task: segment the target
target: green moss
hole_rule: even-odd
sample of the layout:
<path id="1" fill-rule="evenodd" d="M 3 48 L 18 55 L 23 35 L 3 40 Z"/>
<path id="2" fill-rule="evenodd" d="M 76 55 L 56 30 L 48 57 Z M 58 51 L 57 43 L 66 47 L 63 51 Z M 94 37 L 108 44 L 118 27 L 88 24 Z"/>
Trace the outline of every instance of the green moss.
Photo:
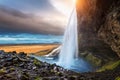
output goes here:
<path id="1" fill-rule="evenodd" d="M 10 68 L 10 71 L 15 71 L 15 68 Z"/>
<path id="2" fill-rule="evenodd" d="M 120 80 L 120 76 L 115 79 L 116 80 Z"/>
<path id="3" fill-rule="evenodd" d="M 102 61 L 98 58 L 89 53 L 90 54 L 86 55 L 86 59 L 92 63 L 97 66 L 100 66 Z"/>
<path id="4" fill-rule="evenodd" d="M 61 73 L 59 72 L 54 73 L 57 75 L 58 75 Z"/>
<path id="5" fill-rule="evenodd" d="M 6 78 L 13 78 L 11 79 L 14 80 L 16 79 L 12 79 L 15 77 L 9 74 L 8 74 L 4 76 L 8 77 Z"/>
<path id="6" fill-rule="evenodd" d="M 40 66 L 41 64 L 41 62 L 36 59 L 35 58 L 33 63 L 37 66 Z"/>
<path id="7" fill-rule="evenodd" d="M 120 64 L 120 59 L 119 61 L 113 62 L 111 62 L 105 65 L 96 72 L 101 72 L 107 70 L 113 70 L 119 66 Z"/>
<path id="8" fill-rule="evenodd" d="M 35 79 L 36 80 L 42 80 L 42 78 L 37 76 Z"/>
<path id="9" fill-rule="evenodd" d="M 55 72 L 52 68 L 50 71 L 51 72 Z"/>
<path id="10" fill-rule="evenodd" d="M 0 69 L 0 74 L 5 74 L 6 72 L 6 70 L 4 69 Z"/>

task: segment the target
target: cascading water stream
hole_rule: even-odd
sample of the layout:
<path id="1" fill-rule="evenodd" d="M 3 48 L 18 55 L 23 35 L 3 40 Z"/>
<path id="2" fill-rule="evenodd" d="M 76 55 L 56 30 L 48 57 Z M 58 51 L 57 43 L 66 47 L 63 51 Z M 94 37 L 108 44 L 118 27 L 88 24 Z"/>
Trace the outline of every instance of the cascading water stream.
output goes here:
<path id="1" fill-rule="evenodd" d="M 76 9 L 75 7 L 72 11 L 71 16 L 70 16 L 68 24 L 64 35 L 64 38 L 62 46 L 61 51 L 59 55 L 59 59 L 58 64 L 62 66 L 71 67 L 71 66 L 74 62 L 75 60 L 78 56 L 78 38 L 77 23 L 77 18 Z"/>
<path id="2" fill-rule="evenodd" d="M 53 64 L 55 63 L 56 64 L 60 66 L 61 66 L 66 69 L 71 70 L 78 72 L 85 72 L 90 71 L 92 70 L 92 66 L 86 61 L 82 58 L 78 57 L 78 36 L 77 21 L 77 14 L 75 5 L 74 4 L 74 8 L 71 13 L 70 18 L 69 18 L 67 27 L 65 32 L 62 46 L 59 47 L 54 50 L 49 54 L 45 56 L 41 57 L 35 56 L 34 57 L 42 61 L 49 62 L 47 63 Z M 53 54 L 57 51 L 58 51 L 57 54 L 59 51 L 58 50 L 61 50 L 59 55 L 57 59 L 55 55 L 54 57 Z"/>

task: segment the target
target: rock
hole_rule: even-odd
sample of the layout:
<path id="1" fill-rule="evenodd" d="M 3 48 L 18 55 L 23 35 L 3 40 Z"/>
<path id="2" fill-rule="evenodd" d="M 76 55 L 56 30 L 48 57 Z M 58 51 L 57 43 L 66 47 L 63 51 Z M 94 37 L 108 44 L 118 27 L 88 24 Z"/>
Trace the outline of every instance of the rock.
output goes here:
<path id="1" fill-rule="evenodd" d="M 120 46 L 119 48 L 120 44 L 120 19 L 119 21 L 120 15 L 120 5 L 119 7 L 117 6 L 118 7 L 114 6 L 116 7 L 110 11 L 106 18 L 104 26 L 101 27 L 99 31 L 99 35 L 112 49 L 113 50 L 119 55 L 120 58 Z"/>
<path id="2" fill-rule="evenodd" d="M 0 69 L 0 75 L 3 75 L 7 73 L 7 71 L 3 69 Z"/>
<path id="3" fill-rule="evenodd" d="M 6 57 L 6 61 L 13 61 L 13 58 L 11 57 L 7 58 Z"/>
<path id="4" fill-rule="evenodd" d="M 70 80 L 76 80 L 76 78 L 72 76 L 71 76 L 67 79 Z"/>
<path id="5" fill-rule="evenodd" d="M 22 67 L 23 68 L 25 64 L 23 63 L 22 63 L 18 65 L 20 66 L 18 67 Z"/>
<path id="6" fill-rule="evenodd" d="M 111 71 L 106 71 L 101 73 L 93 72 L 95 73 L 90 72 L 92 73 L 82 73 L 80 74 L 72 71 L 66 70 L 65 69 L 61 67 L 56 65 L 57 64 L 49 64 L 45 62 L 38 61 L 37 59 L 29 57 L 30 56 L 24 56 L 24 60 L 19 60 L 22 59 L 19 54 L 13 54 L 11 51 L 10 53 L 6 53 L 2 54 L 3 58 L 0 58 L 0 80 L 37 80 L 35 79 L 42 80 L 92 80 L 90 79 L 97 80 L 99 77 L 99 80 L 105 80 L 110 77 L 110 78 L 114 80 L 113 78 L 118 76 L 119 74 L 120 76 L 120 68 L 115 69 L 117 70 Z M 23 55 L 22 53 L 21 56 Z M 28 61 L 25 61 L 26 60 Z"/>
<path id="7" fill-rule="evenodd" d="M 4 50 L 0 50 L 0 55 L 3 54 L 4 54 Z"/>
<path id="8" fill-rule="evenodd" d="M 21 58 L 24 58 L 28 55 L 23 52 L 21 52 L 17 55 Z"/>

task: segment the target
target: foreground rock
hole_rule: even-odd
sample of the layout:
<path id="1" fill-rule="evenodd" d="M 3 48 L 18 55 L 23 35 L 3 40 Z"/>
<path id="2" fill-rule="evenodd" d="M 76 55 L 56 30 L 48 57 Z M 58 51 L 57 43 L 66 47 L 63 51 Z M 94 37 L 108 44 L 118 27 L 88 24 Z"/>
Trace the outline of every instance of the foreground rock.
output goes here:
<path id="1" fill-rule="evenodd" d="M 81 74 L 66 70 L 61 67 L 57 66 L 58 65 L 52 64 L 53 65 L 43 62 L 39 61 L 36 59 L 32 57 L 27 56 L 26 54 L 22 52 L 18 54 L 15 53 L 17 52 L 13 52 L 5 53 L 4 51 L 0 51 L 0 80 L 113 80 L 120 75 L 120 68 L 119 68 L 116 70 L 112 71 L 108 71 L 100 73 L 83 73 Z"/>

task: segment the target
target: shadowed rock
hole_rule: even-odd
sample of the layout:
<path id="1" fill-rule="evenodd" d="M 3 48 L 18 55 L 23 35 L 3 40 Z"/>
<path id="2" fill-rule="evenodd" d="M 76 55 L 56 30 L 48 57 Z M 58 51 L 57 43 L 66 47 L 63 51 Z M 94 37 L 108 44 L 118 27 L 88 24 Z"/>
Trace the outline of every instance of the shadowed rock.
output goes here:
<path id="1" fill-rule="evenodd" d="M 55 64 L 49 64 L 45 62 L 38 61 L 38 60 L 32 57 L 27 56 L 25 53 L 16 54 L 16 52 L 11 52 L 7 53 L 3 51 L 0 51 L 0 80 L 106 80 L 110 79 L 108 80 L 113 80 L 120 75 L 120 67 L 119 67 L 114 70 L 102 72 L 92 72 L 82 73 L 78 73 L 64 69 L 63 68 L 58 66 Z"/>

